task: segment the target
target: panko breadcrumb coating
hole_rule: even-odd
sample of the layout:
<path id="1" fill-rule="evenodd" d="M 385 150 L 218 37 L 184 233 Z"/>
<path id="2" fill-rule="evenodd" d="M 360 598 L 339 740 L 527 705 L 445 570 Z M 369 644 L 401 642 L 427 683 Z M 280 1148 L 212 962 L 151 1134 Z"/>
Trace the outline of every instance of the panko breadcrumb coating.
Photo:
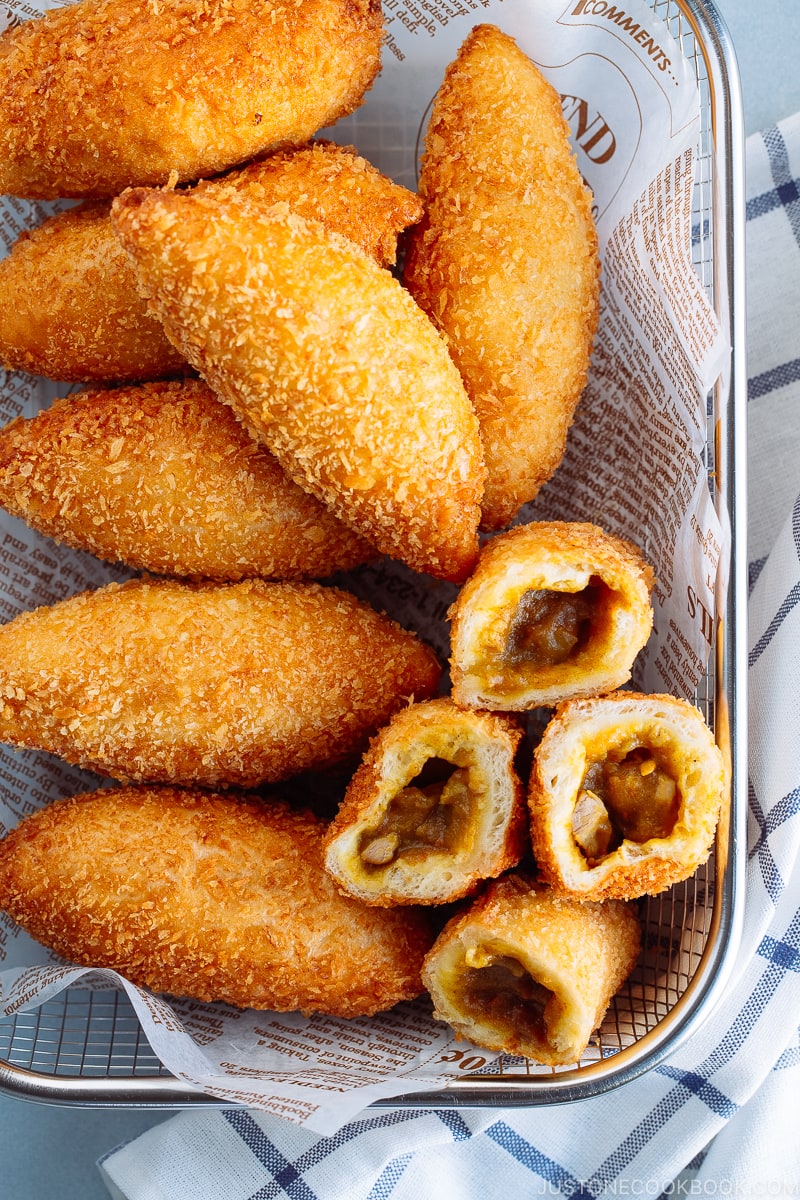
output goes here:
<path id="1" fill-rule="evenodd" d="M 0 365 L 65 381 L 112 381 L 153 379 L 184 368 L 185 359 L 172 345 L 138 293 L 134 268 L 115 234 L 110 217 L 110 201 L 90 201 L 45 220 L 37 229 L 21 234 L 8 256 L 0 262 Z M 395 263 L 399 231 L 420 219 L 423 206 L 414 194 L 392 182 L 351 149 L 319 141 L 294 150 L 281 151 L 220 178 L 199 183 L 199 190 L 233 189 L 247 193 L 267 207 L 280 200 L 352 240 L 384 266 Z"/>
<path id="2" fill-rule="evenodd" d="M 287 477 L 272 455 L 252 439 L 233 414 L 201 381 L 189 379 L 75 393 L 30 419 L 16 419 L 0 431 L 0 504 L 42 533 L 104 559 L 163 575 L 223 580 L 258 576 L 277 579 L 322 578 L 375 557 L 375 550 Z"/>
<path id="3" fill-rule="evenodd" d="M 489 885 L 482 896 L 447 924 L 424 961 L 423 978 L 434 1002 L 436 1017 L 449 1023 L 456 1033 L 479 1045 L 553 1066 L 577 1063 L 602 1020 L 611 1000 L 633 968 L 639 955 L 641 934 L 634 906 L 616 900 L 603 904 L 565 899 L 522 875 L 510 875 Z"/>
<path id="4" fill-rule="evenodd" d="M 437 688 L 441 669 L 433 653 L 414 636 L 345 591 L 312 584 L 253 581 L 227 585 L 194 585 L 173 581 L 136 580 L 109 586 L 22 614 L 0 628 L 0 742 L 35 747 L 122 781 L 250 787 L 342 761 L 363 752 L 370 736 L 413 697 L 429 697 Z"/>
<path id="5" fill-rule="evenodd" d="M 216 193 L 228 189 L 243 193 L 267 207 L 283 201 L 300 215 L 320 222 L 328 231 L 340 234 L 357 245 L 381 266 L 390 266 L 396 263 L 398 235 L 421 219 L 424 208 L 418 196 L 391 180 L 350 147 L 319 139 L 305 146 L 279 151 L 217 179 L 200 181 L 194 191 Z"/>
<path id="6" fill-rule="evenodd" d="M 171 338 L 221 398 L 230 403 L 252 433 L 270 448 L 288 474 L 383 552 L 422 572 L 453 580 L 465 578 L 475 561 L 484 469 L 477 421 L 459 376 L 438 333 L 398 282 L 353 244 L 277 204 L 268 214 L 248 196 L 136 189 L 115 200 L 112 212 L 119 235 L 136 263 L 142 290 Z"/>
<path id="7" fill-rule="evenodd" d="M 524 503 L 531 500 L 560 463 L 575 409 L 586 379 L 590 350 L 598 319 L 599 263 L 590 192 L 579 176 L 558 94 L 510 38 L 491 25 L 473 28 L 446 74 L 432 109 L 419 185 L 427 216 L 411 235 L 404 279 L 413 296 L 444 334 L 480 419 L 488 476 L 483 504 L 483 528 L 496 529 L 509 524 Z"/>
<path id="8" fill-rule="evenodd" d="M 111 226 L 109 201 L 90 201 L 46 219 L 39 227 L 21 234 L 6 258 L 0 260 L 0 365 L 63 381 L 132 380 L 171 375 L 185 368 L 185 360 L 167 339 L 159 322 L 147 314 L 145 304 L 136 291 L 135 273 Z"/>
<path id="9" fill-rule="evenodd" d="M 0 906 L 33 936 L 64 957 L 85 966 L 113 968 L 132 981 L 160 992 L 257 1009 L 316 1011 L 347 1017 L 374 1014 L 421 993 L 420 966 L 431 939 L 424 917 L 412 910 L 393 912 L 369 909 L 339 895 L 322 868 L 323 821 L 278 802 L 165 789 L 108 789 L 57 802 L 27 818 L 0 843 Z"/>
<path id="10" fill-rule="evenodd" d="M 173 173 L 182 182 L 219 172 L 273 148 L 305 142 L 320 129 L 355 110 L 379 70 L 382 21 L 379 0 L 161 0 L 79 0 L 7 31 L 0 39 L 0 192 L 35 198 L 113 196 L 129 185 L 164 185 Z"/>

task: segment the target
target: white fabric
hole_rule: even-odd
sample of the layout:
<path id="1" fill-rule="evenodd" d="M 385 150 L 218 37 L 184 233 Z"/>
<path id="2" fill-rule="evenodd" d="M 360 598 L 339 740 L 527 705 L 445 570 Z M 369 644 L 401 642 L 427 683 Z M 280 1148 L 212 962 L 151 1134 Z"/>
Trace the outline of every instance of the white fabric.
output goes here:
<path id="1" fill-rule="evenodd" d="M 800 1077 L 800 653 L 800 127 L 800 116 L 748 141 L 748 232 L 751 548 L 750 775 L 749 852 L 744 937 L 733 980 L 714 1015 L 668 1060 L 641 1078 L 599 1098 L 544 1108 L 504 1110 L 368 1110 L 330 1139 L 273 1118 L 243 1110 L 184 1111 L 103 1159 L 100 1169 L 117 1196 L 129 1200 L 317 1200 L 417 1200 L 440 1195 L 450 1200 L 480 1200 L 485 1196 L 800 1195 L 800 1137 L 797 1126 Z"/>

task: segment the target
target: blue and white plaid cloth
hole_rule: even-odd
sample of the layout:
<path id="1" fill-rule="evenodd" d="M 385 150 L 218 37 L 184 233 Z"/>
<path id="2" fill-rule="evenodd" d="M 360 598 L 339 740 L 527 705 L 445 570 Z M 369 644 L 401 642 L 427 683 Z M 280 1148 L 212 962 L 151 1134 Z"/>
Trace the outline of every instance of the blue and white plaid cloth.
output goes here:
<path id="1" fill-rule="evenodd" d="M 464 1200 L 502 1196 L 785 1196 L 800 1195 L 800 1041 L 800 686 L 800 153 L 800 116 L 748 141 L 748 281 L 751 535 L 750 662 L 751 781 L 746 913 L 742 948 L 726 997 L 704 1025 L 671 1057 L 643 1077 L 599 1098 L 544 1108 L 505 1110 L 369 1110 L 331 1137 L 323 1137 L 274 1118 L 244 1110 L 194 1111 L 175 1116 L 102 1160 L 101 1170 L 112 1194 L 130 1200 L 424 1200 L 436 1196 Z"/>

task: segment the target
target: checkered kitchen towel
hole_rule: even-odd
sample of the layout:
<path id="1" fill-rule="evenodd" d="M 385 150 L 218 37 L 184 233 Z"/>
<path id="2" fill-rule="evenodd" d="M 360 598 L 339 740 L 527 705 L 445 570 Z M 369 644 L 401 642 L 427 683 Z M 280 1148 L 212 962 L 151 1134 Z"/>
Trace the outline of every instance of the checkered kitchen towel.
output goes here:
<path id="1" fill-rule="evenodd" d="M 649 1074 L 602 1097 L 543 1109 L 435 1111 L 368 1110 L 333 1136 L 321 1137 L 270 1117 L 243 1110 L 188 1112 L 172 1118 L 104 1159 L 100 1168 L 114 1195 L 132 1200 L 372 1200 L 470 1200 L 508 1196 L 800 1195 L 800 1137 L 796 1126 L 800 1093 L 800 863 L 796 862 L 800 838 L 800 256 L 800 115 L 748 142 L 748 236 L 751 541 L 751 761 L 749 855 L 744 939 L 733 982 L 718 1009 L 679 1051 Z"/>

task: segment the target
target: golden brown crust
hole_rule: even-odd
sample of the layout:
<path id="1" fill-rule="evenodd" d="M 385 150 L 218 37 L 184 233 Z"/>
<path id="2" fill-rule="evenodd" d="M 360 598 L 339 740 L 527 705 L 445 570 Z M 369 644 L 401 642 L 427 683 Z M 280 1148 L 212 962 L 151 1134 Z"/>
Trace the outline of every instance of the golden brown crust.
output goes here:
<path id="1" fill-rule="evenodd" d="M 0 905 L 33 936 L 61 955 L 84 966 L 114 968 L 133 982 L 161 992 L 258 1009 L 318 1011 L 346 1017 L 374 1014 L 421 993 L 420 964 L 431 940 L 424 917 L 414 911 L 370 910 L 340 895 L 322 869 L 322 821 L 280 803 L 164 789 L 109 789 L 58 802 L 27 818 L 0 843 Z"/>
<path id="2" fill-rule="evenodd" d="M 29 420 L 18 419 L 0 431 L 0 504 L 44 534 L 110 561 L 161 574 L 223 580 L 254 577 L 293 579 L 323 577 L 371 558 L 377 552 L 287 477 L 274 458 L 251 438 L 232 413 L 201 381 L 183 380 L 76 393 Z"/>
<path id="3" fill-rule="evenodd" d="M 654 575 L 635 546 L 587 523 L 553 521 L 518 526 L 488 541 L 481 551 L 477 567 L 451 607 L 451 662 L 454 700 L 461 705 L 504 710 L 519 710 L 551 705 L 572 697 L 598 694 L 619 687 L 628 680 L 634 659 L 649 637 L 653 622 L 650 595 Z M 596 587 L 600 581 L 589 638 L 562 662 L 545 665 L 508 660 L 509 634 L 526 593 L 541 591 L 565 596 L 581 594 L 589 585 Z"/>
<path id="4" fill-rule="evenodd" d="M 550 1065 L 576 1064 L 601 1022 L 611 1000 L 635 965 L 640 945 L 640 928 L 633 907 L 620 902 L 584 903 L 558 897 L 553 892 L 516 874 L 490 884 L 482 896 L 447 924 L 424 961 L 423 979 L 434 1001 L 436 1017 L 449 1023 L 460 1036 L 493 1050 L 516 1054 Z M 551 994 L 543 1014 L 532 1015 L 528 1006 L 519 1006 L 512 1014 L 474 985 L 482 970 L 510 960 L 523 968 L 526 975 Z"/>
<path id="5" fill-rule="evenodd" d="M 624 692 L 559 705 L 535 752 L 529 791 L 532 842 L 540 874 L 559 894 L 592 901 L 613 898 L 631 899 L 646 894 L 656 894 L 690 876 L 708 857 L 727 783 L 724 759 L 699 711 L 686 701 L 667 695 Z M 574 838 L 573 819 L 587 765 L 611 753 L 620 758 L 639 745 L 656 752 L 675 781 L 680 805 L 671 833 L 641 842 L 625 838 L 619 846 L 595 863 L 582 850 Z"/>
<path id="6" fill-rule="evenodd" d="M 110 224 L 110 202 L 95 200 L 46 219 L 38 228 L 22 234 L 0 265 L 0 364 L 10 368 L 65 381 L 153 378 L 183 369 L 186 362 L 165 336 L 159 322 L 147 314 L 145 302 L 138 295 L 134 271 Z"/>
<path id="7" fill-rule="evenodd" d="M 480 419 L 488 471 L 482 527 L 493 530 L 509 524 L 522 504 L 532 499 L 560 462 L 573 414 L 585 382 L 599 307 L 599 259 L 589 191 L 579 175 L 557 93 L 509 37 L 489 24 L 473 28 L 447 73 L 434 103 L 419 182 L 427 216 L 412 234 L 404 278 L 413 295 L 444 334 Z"/>
<path id="8" fill-rule="evenodd" d="M 200 181 L 196 192 L 220 193 L 226 189 L 245 194 L 266 207 L 285 201 L 300 216 L 318 221 L 330 232 L 337 233 L 357 245 L 381 266 L 387 267 L 396 263 L 398 235 L 421 219 L 424 208 L 418 196 L 387 178 L 351 147 L 344 147 L 325 140 L 316 140 L 309 145 L 280 151 L 217 179 Z"/>
<path id="9" fill-rule="evenodd" d="M 227 585 L 193 585 L 171 581 L 136 580 L 122 585 L 111 585 L 20 616 L 0 629 L 0 741 L 49 750 L 72 762 L 123 780 L 248 787 L 361 754 L 371 735 L 413 696 L 427 697 L 436 690 L 440 668 L 432 652 L 415 637 L 346 592 L 313 584 L 249 582 Z"/>
<path id="10" fill-rule="evenodd" d="M 378 0 L 185 0 L 80 0 L 6 32 L 0 39 L 0 191 L 29 197 L 112 196 L 131 184 L 164 185 L 172 172 L 182 181 L 218 172 L 277 146 L 300 143 L 358 106 L 379 69 L 382 22 Z"/>
<path id="11" fill-rule="evenodd" d="M 445 697 L 402 708 L 376 737 L 349 785 L 338 814 L 326 834 L 326 867 L 345 892 L 369 904 L 441 904 L 473 893 L 482 880 L 496 876 L 518 863 L 528 842 L 522 785 L 513 763 L 523 733 L 515 721 L 498 714 L 460 710 Z M 468 774 L 466 784 L 471 794 L 470 811 L 452 844 L 401 854 L 385 866 L 368 866 L 361 857 L 362 843 L 380 824 L 398 793 L 417 780 L 428 761 L 436 759 Z"/>
<path id="12" fill-rule="evenodd" d="M 0 262 L 0 362 L 7 367 L 66 381 L 153 379 L 185 368 L 185 360 L 167 339 L 159 322 L 149 315 L 137 288 L 135 270 L 111 226 L 109 201 L 91 201 L 45 220 L 37 229 L 21 235 L 8 257 Z M 267 208 L 279 200 L 355 242 L 383 266 L 394 264 L 400 230 L 420 219 L 422 208 L 417 196 L 388 179 L 352 150 L 325 141 L 277 153 L 220 178 L 201 182 L 197 190 L 244 192 Z"/>
<path id="13" fill-rule="evenodd" d="M 484 470 L 477 422 L 458 375 L 438 334 L 398 282 L 352 244 L 278 205 L 267 214 L 247 197 L 137 190 L 116 199 L 112 210 L 119 235 L 137 264 L 141 285 L 170 337 L 253 433 L 268 445 L 288 474 L 382 551 L 421 571 L 457 580 L 466 576 L 475 560 Z"/>

